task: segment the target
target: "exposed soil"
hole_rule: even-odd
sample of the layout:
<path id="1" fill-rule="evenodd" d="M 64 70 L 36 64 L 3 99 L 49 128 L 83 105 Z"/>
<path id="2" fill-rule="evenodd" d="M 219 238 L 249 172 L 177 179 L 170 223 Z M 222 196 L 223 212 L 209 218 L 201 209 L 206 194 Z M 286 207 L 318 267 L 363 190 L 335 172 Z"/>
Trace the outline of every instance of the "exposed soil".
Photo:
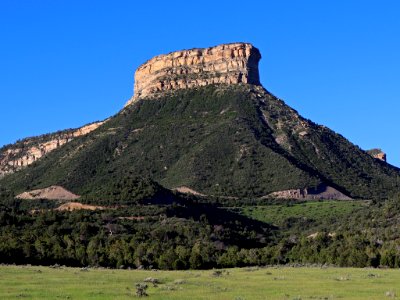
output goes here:
<path id="1" fill-rule="evenodd" d="M 75 200 L 79 198 L 80 198 L 80 196 L 73 193 L 60 186 L 51 186 L 46 188 L 23 192 L 15 197 L 19 199 L 32 200 L 38 199 L 57 200 Z"/>
<path id="2" fill-rule="evenodd" d="M 64 211 L 83 210 L 102 210 L 106 209 L 106 207 L 83 204 L 79 202 L 67 202 L 69 203 L 65 203 L 56 208 L 55 210 L 60 211 Z"/>
<path id="3" fill-rule="evenodd" d="M 186 194 L 192 194 L 198 196 L 206 196 L 206 195 L 196 191 L 190 188 L 185 186 L 180 186 L 182 187 L 178 187 L 173 190 L 175 190 L 181 193 Z"/>

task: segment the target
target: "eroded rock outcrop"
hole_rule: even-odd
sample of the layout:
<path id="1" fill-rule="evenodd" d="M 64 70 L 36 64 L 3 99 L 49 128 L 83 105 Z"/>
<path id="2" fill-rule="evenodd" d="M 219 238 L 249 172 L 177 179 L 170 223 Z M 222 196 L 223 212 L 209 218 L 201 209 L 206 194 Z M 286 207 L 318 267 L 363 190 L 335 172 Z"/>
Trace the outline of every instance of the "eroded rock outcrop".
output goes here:
<path id="1" fill-rule="evenodd" d="M 127 105 L 140 98 L 158 95 L 164 92 L 179 89 L 185 89 L 208 85 L 209 84 L 234 84 L 245 83 L 259 85 L 260 83 L 259 78 L 258 63 L 261 57 L 259 50 L 249 43 L 233 43 L 231 44 L 225 44 L 209 48 L 199 48 L 174 52 L 164 55 L 156 56 L 140 66 L 135 73 L 134 95 Z"/>
<path id="2" fill-rule="evenodd" d="M 103 121 L 101 122 L 97 122 L 75 129 L 62 131 L 57 133 L 40 136 L 38 137 L 28 138 L 9 146 L 4 147 L 0 154 L 0 178 L 6 175 L 14 172 L 31 164 L 52 151 L 67 143 L 75 138 L 89 133 L 97 128 L 104 123 Z"/>
<path id="3" fill-rule="evenodd" d="M 279 199 L 292 199 L 315 200 L 351 200 L 351 198 L 334 188 L 324 184 L 312 188 L 298 189 L 287 190 L 274 192 L 268 195 L 267 197 Z"/>
<path id="4" fill-rule="evenodd" d="M 373 157 L 386 162 L 387 161 L 386 154 L 387 153 L 384 153 L 381 149 L 377 148 L 369 150 L 367 150 L 367 153 L 371 155 Z"/>

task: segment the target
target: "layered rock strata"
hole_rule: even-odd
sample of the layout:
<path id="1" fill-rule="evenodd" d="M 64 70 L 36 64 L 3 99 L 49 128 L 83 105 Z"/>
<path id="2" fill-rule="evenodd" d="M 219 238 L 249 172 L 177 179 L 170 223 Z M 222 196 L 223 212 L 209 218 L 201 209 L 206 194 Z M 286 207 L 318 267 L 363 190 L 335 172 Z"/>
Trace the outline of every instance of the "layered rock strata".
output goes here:
<path id="1" fill-rule="evenodd" d="M 39 137 L 33 138 L 28 138 L 8 147 L 3 148 L 3 151 L 0 152 L 0 178 L 7 174 L 12 173 L 29 165 L 36 161 L 45 155 L 65 144 L 77 137 L 85 135 L 96 129 L 105 122 L 97 122 L 75 129 L 49 135 L 48 138 L 43 138 Z"/>
<path id="2" fill-rule="evenodd" d="M 140 66 L 135 72 L 134 97 L 126 104 L 129 104 L 137 99 L 160 94 L 167 91 L 192 88 L 212 84 L 233 84 L 246 83 L 260 86 L 258 64 L 261 57 L 259 50 L 249 43 L 233 43 L 231 44 L 225 44 L 209 48 L 199 48 L 174 52 L 164 55 L 156 56 Z"/>

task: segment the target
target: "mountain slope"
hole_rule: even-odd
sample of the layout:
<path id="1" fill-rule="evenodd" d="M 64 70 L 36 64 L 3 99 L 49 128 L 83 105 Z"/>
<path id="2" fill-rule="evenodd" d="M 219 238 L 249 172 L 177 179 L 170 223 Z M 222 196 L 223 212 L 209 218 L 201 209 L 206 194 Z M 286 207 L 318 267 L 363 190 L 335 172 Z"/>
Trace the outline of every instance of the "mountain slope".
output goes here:
<path id="1" fill-rule="evenodd" d="M 281 101 L 260 87 L 245 84 L 231 85 L 222 84 L 175 91 L 150 100 L 141 99 L 128 106 L 95 131 L 76 138 L 25 169 L 1 179 L 0 186 L 16 193 L 35 188 L 60 185 L 78 194 L 91 198 L 100 196 L 95 192 L 100 186 L 104 191 L 115 189 L 117 183 L 131 177 L 150 178 L 168 189 L 185 186 L 207 195 L 238 197 L 261 197 L 277 191 L 296 189 L 316 189 L 322 185 L 331 186 L 352 198 L 385 198 L 399 187 L 400 170 L 373 158 L 341 136 L 328 129 L 303 118 Z"/>
<path id="2" fill-rule="evenodd" d="M 96 129 L 105 122 L 101 121 L 99 122 L 95 122 L 76 129 L 68 129 L 48 134 L 23 139 L 13 144 L 7 145 L 0 148 L 0 178 L 23 168 L 31 164 L 45 155 L 70 141 L 75 138 L 86 134 Z"/>

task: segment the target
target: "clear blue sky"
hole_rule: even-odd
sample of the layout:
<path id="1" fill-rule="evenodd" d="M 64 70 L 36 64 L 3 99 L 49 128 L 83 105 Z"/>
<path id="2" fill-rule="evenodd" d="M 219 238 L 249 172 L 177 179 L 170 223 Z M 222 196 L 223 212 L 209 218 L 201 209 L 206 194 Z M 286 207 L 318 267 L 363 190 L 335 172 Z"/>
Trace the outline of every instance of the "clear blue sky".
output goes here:
<path id="1" fill-rule="evenodd" d="M 386 152 L 390 163 L 400 166 L 399 118 L 400 114 L 400 1 L 337 0 L 333 1 L 284 0 L 242 1 L 161 1 L 17 0 L 0 0 L 0 95 L 1 107 L 0 130 L 0 145 L 11 143 L 21 138 L 74 127 L 105 118 L 118 112 L 133 93 L 133 75 L 136 68 L 146 60 L 156 55 L 186 48 L 213 46 L 222 43 L 241 41 L 250 42 L 260 49 L 263 57 L 260 63 L 261 81 L 266 88 L 300 112 L 303 116 L 333 129 L 364 149 L 380 147 Z"/>

